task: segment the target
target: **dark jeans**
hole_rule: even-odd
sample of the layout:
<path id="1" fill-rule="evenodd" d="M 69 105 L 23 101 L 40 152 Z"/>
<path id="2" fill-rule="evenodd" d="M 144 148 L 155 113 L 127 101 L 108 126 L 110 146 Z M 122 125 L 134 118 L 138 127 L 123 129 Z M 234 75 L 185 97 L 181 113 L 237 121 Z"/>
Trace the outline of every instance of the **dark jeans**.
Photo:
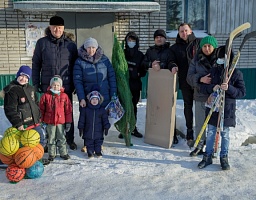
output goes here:
<path id="1" fill-rule="evenodd" d="M 193 93 L 194 93 L 193 89 L 188 87 L 188 88 L 181 89 L 183 97 L 184 105 L 184 116 L 185 114 L 186 125 L 187 129 L 192 129 L 193 127 Z"/>
<path id="2" fill-rule="evenodd" d="M 67 144 L 69 145 L 73 143 L 74 141 L 74 125 L 73 110 L 72 112 L 72 121 L 70 130 L 67 132 L 66 131 L 66 136 Z M 73 105 L 73 93 L 67 93 L 68 96 L 70 100 L 72 105 Z"/>

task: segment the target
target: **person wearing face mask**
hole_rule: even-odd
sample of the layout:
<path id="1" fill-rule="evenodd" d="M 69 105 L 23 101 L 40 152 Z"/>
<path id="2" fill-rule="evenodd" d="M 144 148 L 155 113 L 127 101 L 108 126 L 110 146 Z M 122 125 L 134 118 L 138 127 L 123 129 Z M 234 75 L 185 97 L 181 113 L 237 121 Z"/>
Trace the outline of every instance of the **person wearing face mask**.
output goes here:
<path id="1" fill-rule="evenodd" d="M 225 70 L 223 61 L 225 58 L 225 46 L 222 46 L 217 49 L 216 54 L 216 64 L 210 69 L 208 78 L 212 79 L 211 80 L 210 84 L 205 84 L 203 78 L 198 79 L 200 93 L 204 94 L 209 96 L 208 102 L 212 102 L 212 94 L 219 89 L 221 89 L 225 91 L 223 128 L 220 132 L 220 138 L 221 136 L 220 145 L 221 149 L 219 153 L 221 169 L 224 170 L 230 170 L 230 167 L 228 159 L 229 147 L 230 140 L 229 135 L 230 131 L 230 127 L 236 127 L 236 99 L 243 98 L 246 94 L 246 89 L 244 80 L 242 72 L 236 68 L 233 72 L 228 83 L 226 79 L 223 75 Z M 206 148 L 202 161 L 198 163 L 198 168 L 201 169 L 213 163 L 212 156 L 214 152 L 214 147 L 216 132 L 218 123 L 219 113 L 216 109 L 212 114 L 208 123 L 207 129 Z M 207 116 L 211 108 L 207 104 L 205 112 L 205 116 Z M 231 51 L 229 67 L 231 65 L 233 57 L 233 53 Z"/>
<path id="2" fill-rule="evenodd" d="M 32 72 L 29 66 L 24 65 L 19 68 L 15 79 L 8 85 L 3 89 L 2 93 L 4 100 L 4 111 L 7 118 L 11 122 L 12 127 L 16 128 L 20 131 L 28 130 L 33 129 L 37 131 L 40 135 L 40 144 L 45 145 L 45 140 L 44 142 L 45 137 L 40 125 L 40 108 L 39 110 L 37 95 L 36 95 L 34 87 L 29 84 L 29 80 L 31 77 Z"/>
<path id="3" fill-rule="evenodd" d="M 125 38 L 125 47 L 124 52 L 126 60 L 128 65 L 129 75 L 129 83 L 130 89 L 132 96 L 132 103 L 133 103 L 135 119 L 137 119 L 137 105 L 139 101 L 140 97 L 140 93 L 142 89 L 142 84 L 141 77 L 143 77 L 146 75 L 146 71 L 144 67 L 142 66 L 142 62 L 144 58 L 144 54 L 139 50 L 139 39 L 135 32 L 130 31 L 132 32 L 127 33 L 126 37 Z M 135 127 L 134 131 L 130 134 L 138 138 L 142 138 L 143 136 L 138 130 L 136 126 Z M 120 133 L 118 137 L 122 139 L 123 137 L 124 136 Z"/>
<path id="4" fill-rule="evenodd" d="M 48 153 L 49 155 L 48 160 L 53 161 L 56 156 L 56 145 L 58 148 L 59 152 L 62 159 L 66 160 L 71 159 L 67 152 L 67 147 L 66 143 L 65 132 L 69 131 L 71 127 L 72 117 L 72 105 L 66 93 L 64 93 L 64 89 L 62 86 L 63 82 L 59 75 L 57 75 L 52 78 L 50 82 L 50 86 L 48 87 L 47 92 L 43 94 L 40 100 L 40 104 L 39 104 L 42 116 L 41 121 L 48 125 L 46 127 L 46 131 L 48 134 Z"/>
<path id="5" fill-rule="evenodd" d="M 195 120 L 196 128 L 195 127 L 196 132 L 195 137 L 196 139 L 204 123 L 205 117 L 202 113 L 205 113 L 205 103 L 207 100 L 209 95 L 200 92 L 200 84 L 211 84 L 211 79 L 210 72 L 212 68 L 216 66 L 217 56 L 216 51 L 217 53 L 217 48 L 218 44 L 216 39 L 212 36 L 206 36 L 201 40 L 200 45 L 200 49 L 190 64 L 188 70 L 187 77 L 187 81 L 190 86 L 194 89 L 195 111 Z M 190 154 L 191 157 L 196 156 L 203 153 L 203 149 L 206 137 L 204 132 L 197 146 Z"/>

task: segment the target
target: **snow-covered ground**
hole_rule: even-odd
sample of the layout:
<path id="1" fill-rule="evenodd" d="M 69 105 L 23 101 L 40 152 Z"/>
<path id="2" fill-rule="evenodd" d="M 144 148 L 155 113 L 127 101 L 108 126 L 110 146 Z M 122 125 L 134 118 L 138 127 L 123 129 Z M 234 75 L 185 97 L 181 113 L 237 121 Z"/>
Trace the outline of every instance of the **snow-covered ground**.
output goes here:
<path id="1" fill-rule="evenodd" d="M 132 138 L 134 146 L 130 147 L 126 147 L 123 140 L 117 138 L 118 133 L 113 126 L 109 134 L 106 138 L 105 136 L 104 147 L 104 155 L 101 159 L 96 158 L 88 160 L 86 154 L 80 151 L 84 141 L 78 136 L 78 129 L 75 134 L 75 140 L 79 148 L 78 150 L 69 152 L 71 159 L 67 161 L 57 158 L 50 165 L 46 166 L 43 176 L 37 179 L 25 179 L 16 184 L 10 184 L 5 176 L 5 171 L 0 169 L 0 200 L 9 199 L 15 200 L 18 199 L 34 200 L 49 199 L 59 200 L 82 199 L 103 199 L 107 200 L 134 199 L 143 199 L 147 200 L 164 199 L 186 199 L 239 200 L 256 199 L 256 190 L 255 186 L 256 180 L 256 144 L 251 144 L 244 146 L 240 145 L 250 136 L 256 136 L 256 100 L 238 100 L 237 111 L 237 128 L 231 128 L 230 138 L 231 136 L 229 159 L 232 170 L 226 171 L 222 171 L 219 163 L 219 159 L 214 159 L 213 164 L 201 170 L 197 168 L 197 164 L 202 160 L 201 156 L 191 158 L 189 155 L 190 151 L 185 140 L 179 137 L 179 143 L 170 149 L 166 149 L 144 143 L 144 139 Z M 137 125 L 140 131 L 144 134 L 145 126 L 146 106 L 146 102 L 142 101 L 138 106 L 138 111 L 139 115 Z M 177 128 L 185 133 L 186 130 L 183 113 L 183 104 L 182 100 L 178 100 L 176 113 L 177 119 Z M 0 107 L 0 134 L 3 134 L 5 130 L 10 125 L 4 114 L 3 107 Z M 74 105 L 76 123 L 78 118 L 78 101 Z"/>

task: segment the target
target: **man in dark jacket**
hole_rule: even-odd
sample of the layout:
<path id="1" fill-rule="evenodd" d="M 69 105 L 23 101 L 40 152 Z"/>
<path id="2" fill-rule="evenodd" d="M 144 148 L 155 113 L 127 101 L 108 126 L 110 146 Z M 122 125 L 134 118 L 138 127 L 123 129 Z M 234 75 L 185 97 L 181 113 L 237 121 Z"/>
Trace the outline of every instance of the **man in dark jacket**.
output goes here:
<path id="1" fill-rule="evenodd" d="M 126 60 L 128 65 L 129 73 L 129 83 L 130 89 L 132 96 L 132 103 L 133 103 L 135 119 L 137 119 L 137 105 L 139 101 L 140 97 L 140 92 L 142 89 L 142 84 L 141 77 L 145 76 L 147 71 L 145 69 L 142 65 L 143 60 L 144 58 L 144 54 L 140 51 L 139 50 L 139 39 L 135 32 L 128 32 L 125 38 L 125 47 L 124 52 Z M 142 138 L 143 136 L 138 130 L 136 126 L 135 127 L 134 131 L 130 134 L 138 138 Z M 118 137 L 123 139 L 123 135 L 120 133 Z"/>
<path id="2" fill-rule="evenodd" d="M 53 16 L 50 20 L 50 26 L 46 30 L 46 36 L 38 40 L 37 42 L 32 60 L 32 80 L 37 92 L 41 92 L 45 93 L 52 77 L 55 75 L 59 75 L 63 81 L 63 87 L 65 88 L 65 92 L 68 96 L 71 102 L 74 90 L 73 79 L 73 68 L 75 61 L 77 57 L 77 47 L 75 43 L 70 39 L 68 34 L 64 32 L 64 21 L 61 17 L 57 16 Z M 70 131 L 66 133 L 67 142 L 71 149 L 74 150 L 78 147 L 76 145 L 74 142 L 74 123 L 72 123 Z"/>
<path id="3" fill-rule="evenodd" d="M 178 29 L 178 34 L 176 39 L 176 43 L 170 47 L 171 52 L 170 55 L 170 69 L 172 72 L 174 74 L 178 72 L 179 82 L 179 87 L 182 92 L 184 103 L 184 112 L 186 123 L 187 130 L 187 134 L 186 138 L 189 146 L 193 146 L 192 142 L 193 142 L 194 138 L 193 133 L 194 135 L 193 128 L 193 88 L 187 83 L 186 79 L 189 65 L 194 56 L 199 49 L 200 40 L 196 38 L 189 24 L 181 23 Z"/>
<path id="4" fill-rule="evenodd" d="M 143 61 L 143 65 L 145 69 L 152 68 L 156 71 L 158 71 L 161 69 L 170 69 L 170 67 L 169 65 L 171 60 L 170 59 L 170 43 L 168 42 L 166 42 L 166 34 L 164 30 L 160 29 L 158 30 L 156 30 L 154 34 L 154 39 L 155 45 L 150 47 L 149 48 L 146 53 Z M 175 129 L 173 143 L 176 144 L 178 143 L 178 140 L 176 135 L 176 131 Z"/>

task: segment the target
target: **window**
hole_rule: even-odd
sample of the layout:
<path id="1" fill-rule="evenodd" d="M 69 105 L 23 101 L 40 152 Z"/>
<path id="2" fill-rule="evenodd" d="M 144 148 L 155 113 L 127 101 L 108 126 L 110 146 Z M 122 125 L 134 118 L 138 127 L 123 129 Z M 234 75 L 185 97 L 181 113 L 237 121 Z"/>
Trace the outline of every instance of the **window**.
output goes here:
<path id="1" fill-rule="evenodd" d="M 179 24 L 184 22 L 187 23 L 191 24 L 193 31 L 197 30 L 198 31 L 206 32 L 207 30 L 207 14 L 208 0 L 167 0 L 167 31 L 177 30 Z"/>

